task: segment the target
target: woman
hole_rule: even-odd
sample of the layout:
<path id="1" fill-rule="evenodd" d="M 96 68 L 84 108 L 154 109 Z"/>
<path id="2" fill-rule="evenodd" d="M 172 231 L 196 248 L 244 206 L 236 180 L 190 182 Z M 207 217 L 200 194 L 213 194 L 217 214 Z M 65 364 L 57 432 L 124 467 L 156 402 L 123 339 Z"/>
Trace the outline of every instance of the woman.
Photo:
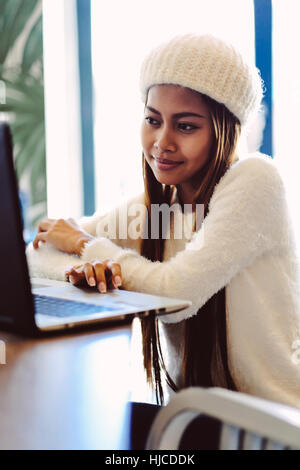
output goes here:
<path id="1" fill-rule="evenodd" d="M 75 286 L 87 282 L 105 293 L 105 288 L 116 288 L 122 284 L 125 289 L 192 300 L 193 306 L 183 311 L 157 319 L 149 318 L 141 320 L 145 371 L 156 391 L 157 403 L 164 403 L 164 393 L 193 385 L 226 387 L 300 408 L 300 368 L 297 354 L 300 335 L 298 277 L 295 249 L 283 183 L 276 167 L 269 157 L 260 154 L 237 156 L 237 145 L 241 131 L 257 113 L 262 99 L 262 85 L 258 70 L 248 65 L 233 47 L 210 35 L 187 35 L 173 39 L 151 52 L 143 64 L 140 81 L 145 110 L 142 132 L 143 162 L 145 193 L 130 202 L 145 202 L 143 225 L 139 238 L 118 236 L 110 241 L 103 227 L 111 220 L 112 214 L 100 218 L 95 217 L 79 222 L 47 219 L 41 223 L 33 245 L 36 250 L 27 250 L 32 275 L 62 279 L 66 276 Z M 196 212 L 199 204 L 204 206 L 204 219 L 189 237 L 174 238 L 175 221 L 185 219 L 184 209 L 187 204 Z M 151 237 L 151 229 L 158 229 L 150 215 L 154 205 L 164 203 L 175 208 L 169 232 L 165 233 L 163 219 L 158 227 L 159 237 Z M 115 212 L 124 213 L 124 206 Z M 39 241 L 47 244 L 39 247 Z"/>

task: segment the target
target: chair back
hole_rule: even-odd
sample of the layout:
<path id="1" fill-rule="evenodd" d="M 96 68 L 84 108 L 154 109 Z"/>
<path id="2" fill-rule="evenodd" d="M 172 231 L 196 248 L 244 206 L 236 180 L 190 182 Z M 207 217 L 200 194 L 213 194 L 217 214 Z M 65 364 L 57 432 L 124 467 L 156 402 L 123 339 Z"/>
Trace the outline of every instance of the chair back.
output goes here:
<path id="1" fill-rule="evenodd" d="M 189 424 L 200 415 L 204 415 L 221 420 L 221 431 L 219 445 L 219 450 L 275 450 L 300 449 L 300 410 L 275 402 L 270 401 L 238 392 L 216 387 L 210 388 L 190 387 L 175 394 L 167 405 L 158 412 L 151 427 L 146 444 L 146 450 L 173 450 L 178 449 L 184 432 Z"/>

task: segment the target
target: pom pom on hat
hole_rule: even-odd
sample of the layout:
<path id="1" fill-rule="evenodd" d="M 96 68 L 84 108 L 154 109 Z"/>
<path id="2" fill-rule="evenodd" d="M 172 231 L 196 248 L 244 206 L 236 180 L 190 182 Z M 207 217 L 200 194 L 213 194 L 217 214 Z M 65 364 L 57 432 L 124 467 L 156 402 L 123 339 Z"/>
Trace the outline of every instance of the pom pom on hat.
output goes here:
<path id="1" fill-rule="evenodd" d="M 224 104 L 239 120 L 243 126 L 258 112 L 263 95 L 263 83 L 258 69 L 253 65 L 247 63 L 239 52 L 230 44 L 212 35 L 202 35 L 188 34 L 183 36 L 178 36 L 151 51 L 142 64 L 140 78 L 140 87 L 143 101 L 145 102 L 148 90 L 151 86 L 161 84 L 177 84 L 197 91 L 207 95 L 216 101 Z"/>

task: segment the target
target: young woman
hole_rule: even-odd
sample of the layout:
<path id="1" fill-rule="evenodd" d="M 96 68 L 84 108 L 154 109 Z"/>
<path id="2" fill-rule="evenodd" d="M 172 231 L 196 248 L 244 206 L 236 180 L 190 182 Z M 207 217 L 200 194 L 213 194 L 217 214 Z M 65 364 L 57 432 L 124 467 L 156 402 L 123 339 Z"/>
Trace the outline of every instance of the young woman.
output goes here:
<path id="1" fill-rule="evenodd" d="M 258 70 L 248 64 L 232 46 L 210 35 L 187 35 L 175 38 L 152 51 L 143 62 L 140 84 L 145 107 L 142 129 L 144 192 L 130 203 L 144 203 L 143 222 L 139 237 L 121 237 L 119 225 L 115 237 L 109 237 L 103 228 L 117 215 L 116 220 L 133 216 L 124 206 L 105 216 L 88 218 L 81 221 L 46 219 L 40 223 L 37 235 L 27 254 L 32 275 L 68 280 L 76 285 L 87 283 L 98 288 L 100 292 L 122 285 L 125 289 L 192 300 L 192 308 L 157 319 L 151 317 L 141 320 L 144 361 L 147 377 L 157 391 L 157 401 L 163 404 L 164 392 L 194 385 L 224 387 L 294 406 L 300 408 L 300 359 L 299 282 L 295 247 L 282 180 L 271 158 L 262 154 L 238 155 L 237 146 L 242 128 L 247 125 L 259 109 L 262 97 L 262 85 Z M 186 220 L 185 207 L 188 203 L 195 212 L 200 204 L 204 207 L 204 219 L 192 234 L 177 239 L 174 235 L 175 222 Z M 164 203 L 173 208 L 170 230 L 165 232 L 162 218 L 157 228 L 151 218 L 153 205 Z M 158 229 L 158 237 L 151 237 L 153 226 Z"/>

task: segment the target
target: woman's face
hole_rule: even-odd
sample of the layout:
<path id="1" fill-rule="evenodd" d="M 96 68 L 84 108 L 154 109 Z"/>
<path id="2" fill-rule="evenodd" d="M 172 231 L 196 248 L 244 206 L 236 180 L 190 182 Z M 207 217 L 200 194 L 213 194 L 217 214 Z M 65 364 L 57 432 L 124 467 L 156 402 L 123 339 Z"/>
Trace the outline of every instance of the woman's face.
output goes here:
<path id="1" fill-rule="evenodd" d="M 187 88 L 170 85 L 157 85 L 150 88 L 144 114 L 144 118 L 142 126 L 142 144 L 145 157 L 156 178 L 161 184 L 176 185 L 187 203 L 194 191 L 199 185 L 199 172 L 209 157 L 214 135 L 209 110 L 201 95 Z"/>

